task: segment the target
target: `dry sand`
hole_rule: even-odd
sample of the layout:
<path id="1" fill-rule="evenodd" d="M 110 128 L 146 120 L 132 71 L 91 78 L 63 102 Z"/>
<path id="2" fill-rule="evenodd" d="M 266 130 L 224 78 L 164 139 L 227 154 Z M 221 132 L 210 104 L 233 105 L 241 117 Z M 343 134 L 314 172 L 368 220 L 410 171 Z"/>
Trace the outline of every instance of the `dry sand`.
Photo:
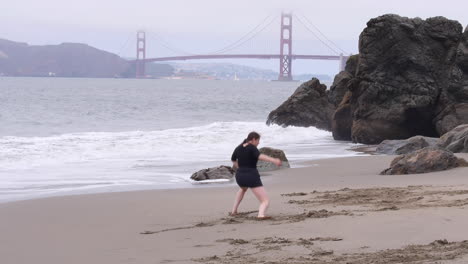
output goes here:
<path id="1" fill-rule="evenodd" d="M 358 263 L 468 263 L 468 168 L 459 168 L 442 172 L 414 175 L 382 176 L 377 174 L 389 166 L 392 156 L 364 156 L 312 161 L 308 167 L 276 171 L 262 177 L 271 199 L 270 220 L 259 221 L 255 219 L 258 203 L 250 191 L 239 208 L 243 213 L 235 217 L 228 216 L 237 187 L 233 185 L 205 188 L 128 192 L 58 197 L 0 204 L 0 264 L 109 263 Z M 468 154 L 458 155 L 468 159 Z"/>

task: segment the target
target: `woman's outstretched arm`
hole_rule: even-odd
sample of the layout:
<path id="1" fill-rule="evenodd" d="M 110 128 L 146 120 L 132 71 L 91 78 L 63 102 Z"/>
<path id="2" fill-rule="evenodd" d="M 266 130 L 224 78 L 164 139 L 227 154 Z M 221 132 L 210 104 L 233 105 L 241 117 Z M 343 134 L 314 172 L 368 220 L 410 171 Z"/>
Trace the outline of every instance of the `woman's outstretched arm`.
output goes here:
<path id="1" fill-rule="evenodd" d="M 260 154 L 259 156 L 259 160 L 265 161 L 267 162 L 271 162 L 278 166 L 278 167 L 281 166 L 282 163 L 280 159 L 271 157 L 267 155 L 263 154 Z"/>

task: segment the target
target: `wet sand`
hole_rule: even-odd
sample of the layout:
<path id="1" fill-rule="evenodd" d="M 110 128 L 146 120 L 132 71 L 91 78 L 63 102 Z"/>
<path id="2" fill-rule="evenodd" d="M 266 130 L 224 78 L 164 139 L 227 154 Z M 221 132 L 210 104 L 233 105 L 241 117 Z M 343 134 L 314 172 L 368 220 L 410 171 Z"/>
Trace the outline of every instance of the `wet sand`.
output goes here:
<path id="1" fill-rule="evenodd" d="M 378 175 L 392 160 L 393 156 L 363 156 L 312 161 L 307 167 L 276 171 L 262 177 L 271 199 L 269 214 L 273 219 L 260 221 L 255 218 L 258 203 L 251 192 L 247 193 L 240 208 L 241 214 L 234 217 L 228 216 L 237 187 L 233 185 L 218 187 L 97 194 L 49 198 L 0 204 L 0 263 L 188 263 L 468 263 L 468 167 L 426 174 L 389 176 Z M 467 153 L 458 155 L 468 160 Z"/>

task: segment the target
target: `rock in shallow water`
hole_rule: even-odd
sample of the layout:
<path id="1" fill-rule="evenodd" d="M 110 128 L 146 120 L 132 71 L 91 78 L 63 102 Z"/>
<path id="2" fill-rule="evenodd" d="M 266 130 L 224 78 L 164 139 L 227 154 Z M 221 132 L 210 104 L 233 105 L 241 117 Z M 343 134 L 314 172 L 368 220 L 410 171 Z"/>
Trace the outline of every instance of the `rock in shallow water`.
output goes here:
<path id="1" fill-rule="evenodd" d="M 384 175 L 413 174 L 432 172 L 446 170 L 462 166 L 467 166 L 468 164 L 464 159 L 458 158 L 451 152 L 439 149 L 431 148 L 425 148 L 420 150 L 396 157 L 391 163 L 390 167 L 379 174 Z"/>
<path id="2" fill-rule="evenodd" d="M 191 179 L 197 181 L 216 179 L 231 179 L 234 177 L 235 173 L 234 169 L 228 166 L 220 166 L 218 167 L 210 168 L 201 170 L 193 174 L 192 173 Z"/>

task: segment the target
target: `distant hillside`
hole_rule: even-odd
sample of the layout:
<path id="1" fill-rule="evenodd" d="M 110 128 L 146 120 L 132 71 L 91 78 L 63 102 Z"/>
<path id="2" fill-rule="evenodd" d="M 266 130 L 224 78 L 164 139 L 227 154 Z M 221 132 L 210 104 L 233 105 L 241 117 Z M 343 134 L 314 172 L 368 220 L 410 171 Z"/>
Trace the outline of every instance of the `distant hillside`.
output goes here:
<path id="1" fill-rule="evenodd" d="M 71 43 L 65 43 L 57 45 L 34 46 L 23 43 L 0 39 L 0 75 L 13 76 L 47 76 L 70 77 L 123 77 L 130 74 L 132 70 L 131 64 L 118 56 L 114 54 L 94 48 L 85 44 Z"/>

